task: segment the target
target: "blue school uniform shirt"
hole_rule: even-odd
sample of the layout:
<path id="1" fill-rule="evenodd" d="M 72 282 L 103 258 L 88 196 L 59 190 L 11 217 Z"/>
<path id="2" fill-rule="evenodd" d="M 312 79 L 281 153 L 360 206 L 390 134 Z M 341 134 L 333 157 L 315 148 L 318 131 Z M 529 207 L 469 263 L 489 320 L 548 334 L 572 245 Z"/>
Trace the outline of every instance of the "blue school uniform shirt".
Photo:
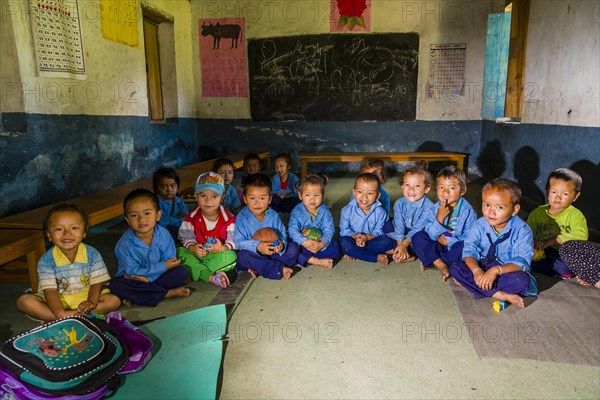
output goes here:
<path id="1" fill-rule="evenodd" d="M 530 273 L 531 269 L 531 264 L 534 252 L 533 245 L 533 234 L 531 229 L 522 219 L 517 216 L 513 216 L 508 222 L 504 229 L 500 233 L 496 233 L 491 225 L 486 221 L 484 217 L 479 218 L 470 228 L 464 243 L 462 258 L 472 257 L 479 261 L 485 258 L 491 245 L 488 235 L 494 243 L 504 234 L 509 233 L 509 237 L 496 245 L 495 259 L 503 265 L 509 263 L 513 263 L 518 266 L 530 276 L 530 282 L 527 295 L 532 296 L 537 295 L 537 282 Z"/>
<path id="2" fill-rule="evenodd" d="M 432 201 L 425 196 L 421 199 L 415 202 L 410 202 L 404 197 L 397 200 L 394 205 L 394 215 L 393 219 L 394 231 L 388 233 L 388 236 L 393 239 L 398 241 L 402 241 L 407 237 L 412 240 L 412 236 L 425 228 L 428 214 L 434 205 Z"/>
<path id="3" fill-rule="evenodd" d="M 262 223 L 250 211 L 248 207 L 244 207 L 236 216 L 235 237 L 235 241 L 237 249 L 251 251 L 257 253 L 257 247 L 260 241 L 253 239 L 254 232 L 262 228 L 271 228 L 277 233 L 279 240 L 283 245 L 282 253 L 286 251 L 287 245 L 287 236 L 285 227 L 279 217 L 278 213 L 268 207 Z"/>
<path id="4" fill-rule="evenodd" d="M 178 196 L 174 196 L 174 200 L 173 203 L 170 202 L 163 197 L 159 195 L 157 195 L 159 202 L 159 207 L 162 212 L 162 214 L 158 224 L 165 227 L 170 226 L 180 227 L 185 217 L 189 211 L 184 201 Z M 185 213 L 184 217 L 177 217 L 181 213 Z"/>
<path id="5" fill-rule="evenodd" d="M 306 229 L 312 227 L 319 229 L 321 231 L 322 235 L 321 241 L 325 244 L 325 247 L 329 246 L 335 232 L 335 228 L 333 218 L 327 206 L 322 204 L 318 207 L 316 215 L 311 215 L 304 205 L 305 204 L 299 203 L 292 211 L 288 227 L 290 237 L 296 244 L 300 245 L 307 239 L 301 232 Z"/>
<path id="6" fill-rule="evenodd" d="M 132 228 L 127 229 L 117 243 L 115 250 L 115 254 L 118 262 L 118 270 L 116 276 L 129 275 L 138 275 L 147 277 L 150 281 L 154 281 L 167 270 L 165 261 L 175 257 L 176 253 L 174 242 L 168 230 L 160 225 L 155 225 L 152 245 L 148 246 L 142 239 L 136 237 Z"/>
<path id="7" fill-rule="evenodd" d="M 381 185 L 380 187 L 380 196 L 378 200 L 381 204 L 386 213 L 387 216 L 391 215 L 390 214 L 391 200 L 389 195 L 385 189 Z M 350 199 L 350 200 L 354 200 L 354 195 L 352 192 Z"/>
<path id="8" fill-rule="evenodd" d="M 235 188 L 230 184 L 225 187 L 225 194 L 222 201 L 222 205 L 228 210 L 231 211 L 235 210 L 241 206 L 241 202 L 238 194 Z"/>
<path id="9" fill-rule="evenodd" d="M 278 174 L 275 174 L 272 180 L 272 194 L 291 194 L 297 197 L 297 193 L 293 189 L 298 189 L 299 183 L 299 178 L 293 173 L 289 172 L 287 182 L 287 189 L 282 191 L 281 186 L 281 180 Z"/>
<path id="10" fill-rule="evenodd" d="M 430 210 L 425 225 L 425 230 L 431 240 L 436 241 L 442 235 L 446 236 L 449 249 L 455 242 L 464 241 L 470 228 L 477 218 L 476 211 L 467 200 L 461 197 L 452 215 L 446 218 L 443 224 L 438 223 L 436 216 L 441 204 L 438 200 Z"/>
<path id="11" fill-rule="evenodd" d="M 387 215 L 380 202 L 377 200 L 371 207 L 368 214 L 365 214 L 359 207 L 355 199 L 352 199 L 349 204 L 342 208 L 340 219 L 340 236 L 350 236 L 357 233 L 370 234 L 377 236 L 383 235 L 383 226 L 387 219 Z"/>

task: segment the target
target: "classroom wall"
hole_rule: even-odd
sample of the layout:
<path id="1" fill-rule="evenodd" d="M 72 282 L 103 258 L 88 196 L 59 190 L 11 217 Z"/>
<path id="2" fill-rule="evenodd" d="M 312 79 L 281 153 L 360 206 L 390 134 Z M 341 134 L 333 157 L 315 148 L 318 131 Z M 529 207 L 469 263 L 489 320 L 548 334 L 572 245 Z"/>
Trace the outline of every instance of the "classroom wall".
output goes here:
<path id="1" fill-rule="evenodd" d="M 371 17 L 372 32 L 418 32 L 420 39 L 419 71 L 416 121 L 383 123 L 367 122 L 311 122 L 253 123 L 251 118 L 248 98 L 202 97 L 200 72 L 196 76 L 196 90 L 198 94 L 198 137 L 201 155 L 217 154 L 229 149 L 238 151 L 253 148 L 260 150 L 266 148 L 274 152 L 287 151 L 295 153 L 321 150 L 374 152 L 381 151 L 413 151 L 424 148 L 431 149 L 479 153 L 481 131 L 480 116 L 487 19 L 489 13 L 503 11 L 503 1 L 458 2 L 454 1 L 412 1 L 382 0 L 372 2 Z M 329 33 L 330 0 L 321 1 L 192 1 L 192 21 L 207 18 L 246 17 L 246 39 L 305 34 Z M 429 51 L 431 44 L 467 43 L 464 96 L 426 97 L 426 87 L 430 60 Z M 194 58 L 196 72 L 200 70 L 198 46 L 193 49 L 198 53 Z M 197 29 L 193 31 L 193 40 L 196 44 L 199 37 Z M 477 172 L 473 164 L 472 172 Z"/>
<path id="2" fill-rule="evenodd" d="M 545 201 L 545 185 L 548 174 L 558 167 L 569 167 L 583 176 L 582 194 L 575 204 L 587 217 L 589 226 L 600 231 L 600 189 L 597 184 L 600 173 L 600 66 L 599 48 L 600 28 L 600 3 L 596 1 L 546 1 L 532 0 L 527 44 L 525 78 L 525 95 L 522 121 L 518 123 L 497 123 L 493 121 L 483 121 L 481 146 L 480 169 L 490 177 L 502 175 L 517 180 L 526 194 L 541 203 Z M 488 160 L 499 160 L 493 166 Z"/>
<path id="3" fill-rule="evenodd" d="M 197 161 L 197 146 L 190 24 L 190 6 L 188 1 L 148 0 L 147 4 L 174 17 L 174 40 L 176 56 L 177 102 L 178 117 L 163 125 L 149 123 L 144 46 L 143 42 L 141 2 L 136 2 L 137 11 L 139 46 L 133 47 L 104 39 L 101 28 L 99 0 L 78 0 L 87 73 L 86 80 L 39 77 L 35 66 L 29 16 L 28 1 L 2 2 L 2 94 L 2 116 L 21 123 L 3 124 L 0 138 L 1 168 L 0 185 L 0 217 L 129 182 L 149 176 L 161 165 L 177 166 Z M 12 52 L 5 53 L 4 48 L 10 49 L 10 43 L 14 43 Z"/>

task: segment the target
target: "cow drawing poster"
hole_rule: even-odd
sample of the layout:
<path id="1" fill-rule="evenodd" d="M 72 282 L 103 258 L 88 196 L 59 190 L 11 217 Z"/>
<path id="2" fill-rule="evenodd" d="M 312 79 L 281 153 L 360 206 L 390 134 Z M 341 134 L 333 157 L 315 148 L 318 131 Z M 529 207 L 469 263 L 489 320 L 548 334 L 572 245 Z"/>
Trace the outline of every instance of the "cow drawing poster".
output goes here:
<path id="1" fill-rule="evenodd" d="M 199 31 L 199 46 L 203 97 L 247 97 L 247 75 L 246 70 L 247 62 L 246 57 L 245 18 L 222 18 L 220 19 L 199 19 L 198 27 Z"/>

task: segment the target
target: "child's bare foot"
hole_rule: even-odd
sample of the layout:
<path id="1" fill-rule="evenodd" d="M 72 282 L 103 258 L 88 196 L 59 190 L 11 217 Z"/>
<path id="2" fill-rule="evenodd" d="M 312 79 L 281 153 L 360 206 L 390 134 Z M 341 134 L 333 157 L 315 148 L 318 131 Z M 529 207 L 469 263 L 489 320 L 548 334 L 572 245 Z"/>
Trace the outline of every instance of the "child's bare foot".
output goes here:
<path id="1" fill-rule="evenodd" d="M 416 260 L 416 256 L 411 256 L 406 259 L 398 261 L 396 262 L 399 263 L 407 263 L 412 262 Z M 424 270 L 424 266 L 423 268 L 420 270 Z M 422 267 L 422 264 L 421 265 Z"/>
<path id="2" fill-rule="evenodd" d="M 421 261 L 419 264 L 420 269 L 422 272 L 425 271 L 425 267 Z"/>
<path id="3" fill-rule="evenodd" d="M 171 289 L 166 294 L 165 298 L 180 297 L 189 297 L 191 293 L 190 289 L 186 287 L 182 286 L 177 288 Z"/>
<path id="4" fill-rule="evenodd" d="M 344 261 L 345 260 L 349 261 L 353 261 L 357 260 L 355 258 L 345 254 L 343 256 Z"/>
<path id="5" fill-rule="evenodd" d="M 389 263 L 389 258 L 387 254 L 378 254 L 377 258 L 377 262 L 381 263 L 385 265 L 388 265 Z"/>
<path id="6" fill-rule="evenodd" d="M 452 279 L 454 284 L 459 287 L 463 287 L 463 285 L 459 283 L 456 279 L 452 278 L 454 279 Z"/>
<path id="7" fill-rule="evenodd" d="M 319 266 L 327 268 L 332 268 L 333 266 L 333 259 L 329 258 L 323 259 L 312 257 L 307 260 L 308 264 L 313 265 Z"/>
<path id="8" fill-rule="evenodd" d="M 253 278 L 257 278 L 258 277 L 258 273 L 255 271 L 251 269 L 248 269 L 249 274 L 250 273 Z"/>
<path id="9" fill-rule="evenodd" d="M 578 277 L 576 277 L 578 283 L 583 286 L 591 286 L 591 284 L 582 279 Z"/>
<path id="10" fill-rule="evenodd" d="M 132 307 L 133 305 L 133 304 L 130 300 L 126 299 L 123 299 L 122 302 L 126 307 Z"/>
<path id="11" fill-rule="evenodd" d="M 282 273 L 282 277 L 287 280 L 290 279 L 291 276 L 293 272 L 293 269 L 289 267 L 283 267 Z"/>
<path id="12" fill-rule="evenodd" d="M 435 267 L 439 269 L 442 277 L 443 282 L 447 281 L 450 277 L 450 275 L 448 267 L 441 259 L 437 259 L 433 264 Z"/>
<path id="13" fill-rule="evenodd" d="M 492 297 L 500 300 L 504 300 L 509 302 L 521 308 L 525 307 L 524 299 L 520 296 L 516 294 L 506 294 L 508 293 L 501 291 L 497 291 Z"/>

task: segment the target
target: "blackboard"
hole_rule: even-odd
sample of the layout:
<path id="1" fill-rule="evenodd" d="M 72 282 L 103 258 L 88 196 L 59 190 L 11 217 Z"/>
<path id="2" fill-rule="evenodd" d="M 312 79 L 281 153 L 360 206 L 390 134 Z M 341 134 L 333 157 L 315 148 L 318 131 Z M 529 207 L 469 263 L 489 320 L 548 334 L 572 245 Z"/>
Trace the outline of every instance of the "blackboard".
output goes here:
<path id="1" fill-rule="evenodd" d="M 302 120 L 319 121 L 361 121 L 366 120 L 389 121 L 401 120 L 406 121 L 415 120 L 416 112 L 419 38 L 417 33 L 386 33 L 382 34 L 323 34 L 254 39 L 249 40 L 248 47 L 250 102 L 252 119 L 258 121 Z"/>

